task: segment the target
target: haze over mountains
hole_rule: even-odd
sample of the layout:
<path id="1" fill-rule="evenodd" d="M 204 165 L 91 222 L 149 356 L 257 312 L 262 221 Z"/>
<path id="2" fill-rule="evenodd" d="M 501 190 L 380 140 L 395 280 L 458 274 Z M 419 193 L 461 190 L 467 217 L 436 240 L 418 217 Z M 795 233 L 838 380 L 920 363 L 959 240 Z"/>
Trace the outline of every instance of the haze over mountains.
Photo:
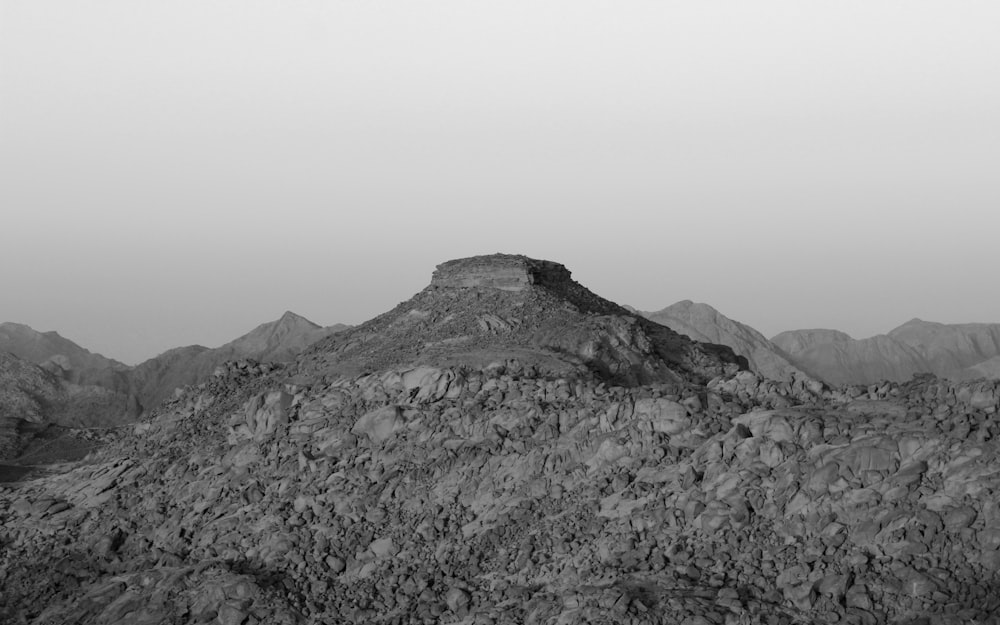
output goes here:
<path id="1" fill-rule="evenodd" d="M 132 371 L 133 387 L 144 407 L 152 407 L 157 405 L 177 388 L 202 381 L 210 375 L 216 367 L 230 359 L 251 358 L 265 362 L 283 362 L 291 360 L 305 347 L 329 334 L 338 332 L 348 327 L 340 324 L 324 328 L 288 310 L 278 320 L 259 325 L 248 333 L 217 348 L 208 348 L 198 345 L 173 349 L 137 365 Z"/>
<path id="2" fill-rule="evenodd" d="M 809 369 L 831 384 L 870 384 L 880 380 L 906 381 L 915 375 L 929 373 L 948 379 L 963 380 L 984 377 L 995 378 L 998 371 L 997 359 L 1000 354 L 1000 324 L 975 323 L 950 325 L 913 319 L 885 334 L 858 340 L 841 332 L 825 330 L 804 330 L 783 332 L 771 340 L 803 367 Z"/>
<path id="3" fill-rule="evenodd" d="M 766 339 L 760 332 L 746 325 L 728 318 L 712 307 L 706 304 L 684 300 L 656 312 L 642 312 L 645 317 L 669 327 L 675 331 L 697 340 L 727 345 L 737 353 L 747 358 L 751 369 L 769 378 L 784 381 L 791 381 L 797 376 L 810 377 L 776 345 Z"/>
<path id="4" fill-rule="evenodd" d="M 885 380 L 903 383 L 916 375 L 931 374 L 952 380 L 993 379 L 1000 377 L 1000 324 L 943 324 L 914 319 L 885 334 L 858 340 L 838 330 L 810 329 L 782 332 L 769 340 L 751 327 L 728 318 L 710 306 L 685 300 L 659 311 L 641 313 L 646 317 L 693 338 L 727 345 L 747 358 L 753 370 L 773 379 L 788 380 L 797 374 L 806 375 L 835 386 L 850 384 L 868 385 Z"/>

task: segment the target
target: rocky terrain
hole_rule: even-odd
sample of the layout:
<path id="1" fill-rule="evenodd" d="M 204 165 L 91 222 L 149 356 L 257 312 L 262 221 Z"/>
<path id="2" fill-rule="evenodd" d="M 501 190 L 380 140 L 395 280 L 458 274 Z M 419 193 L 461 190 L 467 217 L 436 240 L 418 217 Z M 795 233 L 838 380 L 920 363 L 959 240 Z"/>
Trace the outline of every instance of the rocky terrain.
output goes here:
<path id="1" fill-rule="evenodd" d="M 750 369 L 767 378 L 782 381 L 792 381 L 799 377 L 806 378 L 813 377 L 796 366 L 784 351 L 752 327 L 728 318 L 710 305 L 683 300 L 656 312 L 640 312 L 643 316 L 696 340 L 729 346 L 738 354 L 747 358 Z"/>
<path id="2" fill-rule="evenodd" d="M 918 374 L 928 373 L 954 380 L 969 380 L 983 377 L 1000 378 L 1000 324 L 944 324 L 914 319 L 885 334 L 857 341 L 841 331 L 829 330 L 801 330 L 784 332 L 772 338 L 772 342 L 782 349 L 798 365 L 832 384 L 870 384 L 882 380 L 905 381 Z"/>
<path id="3" fill-rule="evenodd" d="M 300 623 L 656 623 L 692 625 L 762 623 L 982 623 L 998 621 L 1000 549 L 998 382 L 952 382 L 924 375 L 903 383 L 829 387 L 812 379 L 771 380 L 747 369 L 748 362 L 728 348 L 694 341 L 599 297 L 573 281 L 561 264 L 496 254 L 444 263 L 424 290 L 378 318 L 318 342 L 289 364 L 229 361 L 198 386 L 188 387 L 131 428 L 107 434 L 103 450 L 48 476 L 0 488 L 0 622 L 21 624 Z"/>
<path id="4" fill-rule="evenodd" d="M 288 310 L 278 320 L 260 325 L 249 332 L 218 348 L 209 348 L 198 345 L 175 348 L 132 367 L 89 351 L 54 332 L 38 332 L 26 325 L 14 323 L 0 323 L 0 352 L 6 352 L 42 367 L 68 383 L 80 387 L 97 387 L 122 395 L 122 399 L 133 403 L 125 418 L 133 418 L 143 411 L 155 407 L 178 388 L 206 380 L 219 364 L 231 359 L 250 358 L 266 362 L 289 362 L 306 347 L 320 339 L 350 327 L 342 324 L 322 327 Z M 100 426 L 108 423 L 94 422 L 87 425 Z"/>
<path id="5" fill-rule="evenodd" d="M 50 423 L 66 426 L 111 426 L 134 420 L 141 412 L 141 406 L 132 388 L 128 367 L 124 364 L 91 352 L 54 332 L 38 332 L 25 325 L 13 323 L 0 323 L 0 352 L 10 364 L 10 357 L 14 357 L 24 365 L 32 364 L 45 371 L 47 375 L 32 374 L 40 379 L 44 377 L 46 385 L 51 388 L 46 393 L 57 399 L 42 401 L 23 412 L 9 405 L 0 411 L 0 417 L 9 420 L 17 418 L 34 423 Z M 10 376 L 13 371 L 8 367 L 0 375 L 0 388 L 14 389 L 22 384 Z"/>
<path id="6" fill-rule="evenodd" d="M 181 387 L 199 383 L 210 377 L 216 367 L 228 360 L 248 357 L 267 362 L 288 362 L 311 343 L 348 327 L 340 324 L 324 328 L 294 313 L 286 312 L 279 320 L 261 325 L 250 332 L 218 348 L 191 346 L 173 349 L 133 367 L 90 352 L 55 332 L 38 332 L 23 324 L 0 323 L 0 460 L 10 461 L 40 445 L 52 446 L 52 439 L 62 436 L 73 440 L 76 435 L 66 429 L 115 427 L 134 422 L 141 413 L 158 405 Z M 25 463 L 38 457 L 33 456 L 18 460 Z"/>
<path id="7" fill-rule="evenodd" d="M 120 424 L 123 420 L 136 418 L 136 413 L 127 396 L 94 385 L 80 385 L 69 382 L 61 375 L 62 370 L 37 365 L 6 352 L 0 352 L 0 461 L 9 461 L 21 455 L 35 439 L 48 440 L 66 430 L 79 427 L 83 424 L 108 426 Z"/>

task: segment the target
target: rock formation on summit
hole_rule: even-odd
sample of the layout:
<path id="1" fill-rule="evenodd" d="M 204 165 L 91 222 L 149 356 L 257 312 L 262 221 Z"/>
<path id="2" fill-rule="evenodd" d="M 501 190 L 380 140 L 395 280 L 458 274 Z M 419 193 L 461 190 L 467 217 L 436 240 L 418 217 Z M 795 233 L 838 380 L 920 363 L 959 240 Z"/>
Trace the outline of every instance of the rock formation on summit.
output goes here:
<path id="1" fill-rule="evenodd" d="M 816 382 L 770 380 L 740 366 L 729 348 L 705 346 L 601 299 L 555 268 L 540 280 L 524 257 L 485 257 L 446 265 L 443 278 L 380 317 L 314 344 L 290 364 L 229 361 L 199 386 L 188 387 L 127 432 L 117 431 L 86 461 L 0 490 L 0 623 L 82 625 L 200 623 L 230 624 L 625 623 L 644 625 L 925 623 L 936 625 L 994 622 L 1000 599 L 1000 516 L 993 493 L 1000 492 L 1000 382 L 947 382 L 926 375 L 907 382 L 829 389 Z"/>
<path id="2" fill-rule="evenodd" d="M 315 343 L 307 352 L 315 357 L 310 366 L 328 368 L 331 373 L 357 372 L 407 364 L 468 364 L 478 366 L 496 360 L 500 353 L 519 358 L 541 370 L 554 373 L 589 369 L 610 382 L 632 385 L 656 381 L 675 382 L 685 379 L 704 381 L 747 365 L 726 346 L 698 343 L 598 296 L 573 280 L 569 271 L 561 264 L 512 255 L 497 254 L 450 261 L 438 266 L 428 287 L 396 308 L 364 324 Z"/>
<path id="3" fill-rule="evenodd" d="M 484 287 L 515 291 L 521 291 L 534 285 L 555 287 L 571 282 L 571 274 L 563 265 L 549 261 L 532 259 L 524 256 L 496 254 L 490 256 L 482 256 L 454 260 L 443 263 L 437 267 L 432 276 L 431 287 L 459 287 L 463 288 Z"/>

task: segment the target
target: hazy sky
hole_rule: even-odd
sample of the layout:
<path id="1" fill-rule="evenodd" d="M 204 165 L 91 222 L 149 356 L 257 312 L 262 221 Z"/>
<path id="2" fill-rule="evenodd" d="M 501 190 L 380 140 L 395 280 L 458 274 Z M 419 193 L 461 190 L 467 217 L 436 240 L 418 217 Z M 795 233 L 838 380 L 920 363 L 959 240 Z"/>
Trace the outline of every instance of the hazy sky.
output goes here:
<path id="1" fill-rule="evenodd" d="M 58 332 L 90 349 L 132 363 L 185 343 L 217 346 L 290 309 L 322 324 L 361 322 L 408 298 L 427 284 L 435 264 L 451 258 L 502 251 L 562 261 L 581 284 L 615 301 L 654 311 L 684 298 L 705 302 L 767 334 L 801 327 L 836 327 L 858 338 L 886 331 L 914 316 L 943 322 L 1000 321 L 1000 3 L 989 1 L 708 2 L 551 0 L 456 1 L 0 0 L 0 319 Z"/>

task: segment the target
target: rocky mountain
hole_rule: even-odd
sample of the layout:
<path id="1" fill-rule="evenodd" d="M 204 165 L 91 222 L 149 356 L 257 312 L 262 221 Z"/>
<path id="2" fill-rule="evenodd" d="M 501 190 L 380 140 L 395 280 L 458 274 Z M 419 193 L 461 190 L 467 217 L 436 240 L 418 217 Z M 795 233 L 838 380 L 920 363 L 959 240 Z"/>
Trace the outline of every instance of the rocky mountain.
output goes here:
<path id="1" fill-rule="evenodd" d="M 0 324 L 0 352 L 7 352 L 27 361 L 41 366 L 67 383 L 81 387 L 98 387 L 123 395 L 126 400 L 130 394 L 129 367 L 122 363 L 91 352 L 54 332 L 39 332 L 23 324 L 5 322 Z"/>
<path id="2" fill-rule="evenodd" d="M 0 489 L 0 623 L 158 624 L 163 623 L 635 623 L 639 624 L 992 623 L 1000 597 L 1000 514 L 991 493 L 1000 491 L 999 382 L 959 383 L 922 376 L 908 382 L 830 389 L 816 382 L 770 380 L 753 372 L 729 348 L 700 344 L 586 291 L 558 263 L 496 255 L 442 263 L 427 288 L 380 317 L 314 344 L 290 364 L 230 361 L 199 386 L 187 388 L 132 429 L 107 438 L 104 449 L 68 470 Z"/>
<path id="3" fill-rule="evenodd" d="M 106 381 L 111 377 L 108 372 L 125 372 L 129 367 L 122 363 L 91 352 L 54 332 L 39 332 L 23 324 L 5 322 L 0 324 L 0 352 L 7 352 L 13 354 L 26 361 L 45 366 L 53 365 L 64 372 L 63 378 L 78 384 L 97 384 L 109 387 L 114 385 Z"/>
<path id="4" fill-rule="evenodd" d="M 446 262 L 435 270 L 430 286 L 396 308 L 356 328 L 317 342 L 306 353 L 313 368 L 336 374 L 360 372 L 407 364 L 435 363 L 439 364 L 481 366 L 503 355 L 520 358 L 544 372 L 557 373 L 588 370 L 611 382 L 631 385 L 649 382 L 675 382 L 689 378 L 705 381 L 731 367 L 746 366 L 728 347 L 696 343 L 598 296 L 575 282 L 563 265 L 519 256 L 495 255 Z"/>
<path id="5" fill-rule="evenodd" d="M 798 354 L 816 345 L 834 343 L 834 344 L 854 342 L 852 337 L 842 331 L 825 329 L 805 329 L 783 332 L 772 338 L 771 342 L 788 354 Z"/>
<path id="6" fill-rule="evenodd" d="M 23 445 L 21 440 L 22 430 L 25 424 L 37 423 L 57 419 L 61 416 L 61 405 L 64 401 L 64 395 L 58 379 L 48 371 L 6 352 L 0 352 L 0 435 L 0 460 L 13 458 L 19 453 Z"/>
<path id="7" fill-rule="evenodd" d="M 748 361 L 750 369 L 768 378 L 783 381 L 792 381 L 798 377 L 811 377 L 794 364 L 780 347 L 768 340 L 759 332 L 751 327 L 729 318 L 707 304 L 683 300 L 657 312 L 641 312 L 643 316 L 696 340 L 729 346 L 737 354 L 745 357 Z"/>
<path id="8" fill-rule="evenodd" d="M 1000 380 L 1000 355 L 976 364 L 956 373 L 954 377 L 960 380 L 974 380 L 982 378 L 996 380 Z"/>
<path id="9" fill-rule="evenodd" d="M 1000 355 L 1000 324 L 973 323 L 965 324 L 944 324 L 914 319 L 888 332 L 889 336 L 902 343 L 912 347 L 920 353 L 930 366 L 929 372 L 942 377 L 952 377 L 959 371 L 977 365 Z"/>
<path id="10" fill-rule="evenodd" d="M 342 324 L 322 327 L 292 312 L 287 312 L 278 320 L 260 325 L 244 335 L 218 348 L 209 348 L 197 345 L 175 348 L 133 367 L 91 352 L 54 332 L 38 332 L 23 324 L 0 323 L 0 352 L 8 352 L 28 362 L 36 364 L 65 382 L 66 392 L 74 395 L 114 393 L 118 404 L 125 406 L 123 414 L 107 415 L 81 425 L 102 426 L 133 419 L 144 410 L 154 407 L 180 387 L 198 383 L 210 377 L 215 368 L 229 359 L 250 358 L 268 362 L 283 362 L 291 360 L 308 345 L 324 337 L 349 327 Z"/>
<path id="11" fill-rule="evenodd" d="M 260 325 L 248 333 L 219 348 L 217 352 L 236 358 L 249 357 L 268 362 L 285 362 L 293 360 L 303 350 L 320 339 L 335 333 L 348 329 L 348 325 L 338 324 L 327 327 L 320 326 L 305 318 L 287 310 L 278 320 Z"/>
<path id="12" fill-rule="evenodd" d="M 918 374 L 928 373 L 955 380 L 989 377 L 996 379 L 996 366 L 988 362 L 1000 355 L 1000 324 L 958 324 L 948 325 L 914 319 L 885 334 L 858 341 L 841 332 L 830 330 L 800 330 L 780 333 L 771 340 L 792 358 L 794 362 L 832 384 L 871 384 L 882 380 L 905 381 Z"/>
<path id="13" fill-rule="evenodd" d="M 201 382 L 210 377 L 215 368 L 228 360 L 251 358 L 266 362 L 284 362 L 292 360 L 304 348 L 322 338 L 341 331 L 349 326 L 339 324 L 324 328 L 290 311 L 285 313 L 278 320 L 259 325 L 248 333 L 218 348 L 208 348 L 196 345 L 172 349 L 134 367 L 129 373 L 132 386 L 143 407 L 149 408 L 157 405 L 179 388 Z"/>
<path id="14" fill-rule="evenodd" d="M 82 425 L 113 426 L 136 416 L 126 396 L 98 386 L 74 384 L 46 368 L 27 361 L 7 352 L 0 352 L 0 460 L 10 460 L 20 455 L 36 436 L 44 432 L 47 426 L 78 427 Z"/>

